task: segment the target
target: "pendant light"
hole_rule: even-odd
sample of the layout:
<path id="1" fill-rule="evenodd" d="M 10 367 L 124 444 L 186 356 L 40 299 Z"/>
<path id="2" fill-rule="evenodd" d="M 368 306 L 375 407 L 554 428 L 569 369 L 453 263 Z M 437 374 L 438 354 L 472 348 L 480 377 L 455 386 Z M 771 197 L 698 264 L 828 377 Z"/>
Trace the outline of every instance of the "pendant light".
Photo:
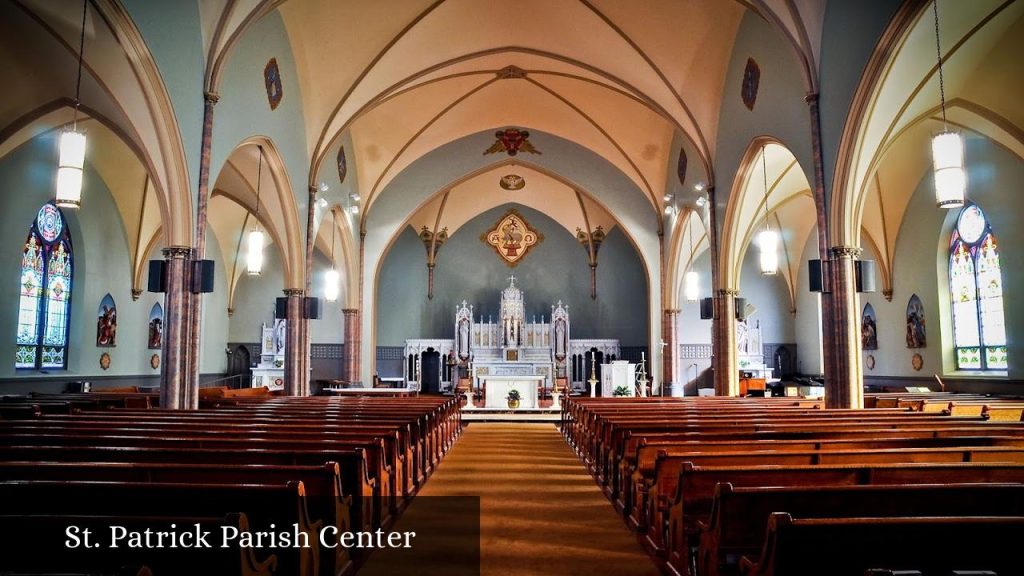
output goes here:
<path id="1" fill-rule="evenodd" d="M 691 257 L 690 258 L 690 268 L 684 276 L 684 289 L 685 299 L 689 302 L 695 302 L 699 300 L 699 275 L 693 268 L 693 261 L 696 254 L 696 247 L 693 242 L 693 233 L 694 219 L 696 216 L 696 211 L 691 211 L 690 218 L 690 226 L 689 230 Z"/>
<path id="2" fill-rule="evenodd" d="M 334 213 L 332 210 L 332 216 L 331 229 L 332 233 L 331 238 L 331 269 L 326 272 L 324 279 L 324 293 L 326 302 L 337 302 L 340 290 L 340 277 L 335 265 L 335 255 L 334 251 L 335 243 L 335 235 L 336 223 L 334 220 Z"/>
<path id="3" fill-rule="evenodd" d="M 761 233 L 759 238 L 760 250 L 760 267 L 762 275 L 770 276 L 778 273 L 778 234 L 770 228 L 768 205 L 769 193 L 767 181 L 766 152 L 765 146 L 762 146 L 762 159 L 764 194 L 765 220 L 765 230 Z"/>
<path id="4" fill-rule="evenodd" d="M 946 112 L 944 92 L 944 81 L 939 31 L 938 0 L 934 0 L 933 4 L 938 72 L 943 131 L 933 137 L 931 141 L 936 203 L 939 208 L 954 209 L 964 206 L 966 187 L 966 174 L 964 168 L 964 145 L 961 133 L 949 129 L 946 119 Z"/>
<path id="5" fill-rule="evenodd" d="M 74 104 L 74 113 L 72 127 L 63 131 L 59 139 L 59 157 L 56 184 L 55 202 L 58 207 L 77 208 L 81 207 L 81 195 L 86 144 L 86 137 L 84 133 L 77 130 L 77 119 L 80 102 L 80 92 L 83 62 L 85 30 L 88 0 L 84 0 L 76 85 Z"/>
<path id="6" fill-rule="evenodd" d="M 254 226 L 247 239 L 247 273 L 250 275 L 261 275 L 263 264 L 264 233 L 261 231 L 259 221 L 262 166 L 263 153 L 262 146 L 259 146 L 259 159 L 258 166 L 256 206 L 254 222 Z"/>

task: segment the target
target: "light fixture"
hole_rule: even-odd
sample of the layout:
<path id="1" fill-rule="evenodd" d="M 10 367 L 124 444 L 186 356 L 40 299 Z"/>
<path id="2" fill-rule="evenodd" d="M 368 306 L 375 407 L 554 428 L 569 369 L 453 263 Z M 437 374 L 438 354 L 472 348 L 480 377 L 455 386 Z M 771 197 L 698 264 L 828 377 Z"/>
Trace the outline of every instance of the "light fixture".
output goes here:
<path id="1" fill-rule="evenodd" d="M 361 200 L 361 196 L 357 193 L 350 193 L 349 198 L 354 202 L 358 202 Z"/>
<path id="2" fill-rule="evenodd" d="M 334 252 L 335 242 L 335 233 L 336 225 L 332 211 L 331 232 L 332 230 L 331 241 L 331 269 L 326 272 L 324 279 L 324 294 L 326 302 L 337 302 L 340 290 L 340 277 L 335 266 L 335 256 Z"/>
<path id="3" fill-rule="evenodd" d="M 665 201 L 664 212 L 665 216 L 673 216 L 679 213 L 678 207 L 676 203 L 676 198 L 675 194 L 668 193 L 664 195 L 663 200 Z"/>
<path id="4" fill-rule="evenodd" d="M 699 192 L 703 192 L 705 188 L 705 184 L 702 182 L 697 182 L 694 186 L 694 190 L 699 193 Z"/>
<path id="5" fill-rule="evenodd" d="M 62 132 L 59 141 L 59 157 L 56 183 L 55 200 L 56 205 L 60 207 L 77 208 L 81 207 L 81 195 L 86 144 L 86 136 L 77 130 L 77 118 L 80 105 L 80 92 L 83 62 L 85 30 L 88 0 L 84 0 L 77 75 L 72 128 Z"/>
<path id="6" fill-rule="evenodd" d="M 777 274 L 779 261 L 778 256 L 778 234 L 770 228 L 768 204 L 769 194 L 767 179 L 766 154 L 766 147 L 762 144 L 762 165 L 764 192 L 765 224 L 765 230 L 761 233 L 759 238 L 760 252 L 760 265 L 761 273 L 767 276 Z"/>
<path id="7" fill-rule="evenodd" d="M 943 131 L 933 137 L 931 143 L 933 162 L 936 204 L 940 208 L 959 208 L 964 205 L 966 188 L 966 173 L 964 169 L 964 145 L 962 137 L 958 132 L 950 130 L 947 123 L 944 90 L 944 81 L 939 31 L 938 0 L 933 1 L 940 98 L 943 126 Z"/>
<path id="8" fill-rule="evenodd" d="M 693 242 L 693 235 L 694 219 L 696 216 L 696 212 L 691 212 L 689 225 L 690 247 L 691 254 L 690 259 L 690 270 L 684 275 L 684 293 L 685 297 L 688 302 L 695 302 L 699 300 L 699 274 L 693 269 L 694 261 L 696 254 L 696 247 Z"/>
<path id="9" fill-rule="evenodd" d="M 670 193 L 666 193 L 663 197 L 663 201 L 667 204 L 667 203 L 671 202 L 674 196 Z"/>
<path id="10" fill-rule="evenodd" d="M 247 273 L 250 275 L 260 275 L 262 270 L 263 262 L 264 235 L 260 228 L 259 222 L 262 164 L 263 153 L 262 146 L 259 146 L 259 157 L 257 183 L 257 193 L 254 226 L 248 237 L 247 248 L 248 246 L 247 259 Z"/>
<path id="11" fill-rule="evenodd" d="M 359 214 L 359 207 L 356 203 L 348 207 L 349 212 L 354 215 Z"/>
<path id="12" fill-rule="evenodd" d="M 702 208 L 707 204 L 708 200 L 706 196 L 706 195 L 701 194 L 696 200 L 696 205 L 701 208 Z"/>

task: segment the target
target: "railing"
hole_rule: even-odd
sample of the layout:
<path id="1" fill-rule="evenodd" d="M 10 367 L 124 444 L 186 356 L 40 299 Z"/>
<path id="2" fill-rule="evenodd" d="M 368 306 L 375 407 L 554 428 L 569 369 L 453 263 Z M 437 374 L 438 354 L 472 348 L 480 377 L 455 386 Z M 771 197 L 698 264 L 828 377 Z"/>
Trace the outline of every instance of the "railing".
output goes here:
<path id="1" fill-rule="evenodd" d="M 228 382 L 237 380 L 237 384 L 233 386 L 229 385 L 229 387 L 236 388 L 242 388 L 243 377 L 248 376 L 246 373 L 241 373 L 229 376 L 228 376 L 211 381 L 202 383 L 200 387 L 208 387 L 221 386 L 223 382 Z"/>

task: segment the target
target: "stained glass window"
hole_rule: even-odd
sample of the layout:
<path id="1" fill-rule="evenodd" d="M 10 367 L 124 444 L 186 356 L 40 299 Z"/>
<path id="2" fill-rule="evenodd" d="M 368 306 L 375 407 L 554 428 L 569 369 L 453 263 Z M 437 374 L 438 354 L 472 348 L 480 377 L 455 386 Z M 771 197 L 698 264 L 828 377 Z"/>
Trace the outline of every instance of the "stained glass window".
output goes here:
<path id="1" fill-rule="evenodd" d="M 15 368 L 65 369 L 67 365 L 67 348 L 73 268 L 73 256 L 71 240 L 63 215 L 53 203 L 46 203 L 39 211 L 31 227 L 23 249 L 21 265 L 19 310 Z"/>
<path id="2" fill-rule="evenodd" d="M 1000 267 L 998 242 L 983 212 L 978 206 L 970 204 L 961 211 L 950 242 L 949 281 L 952 305 L 955 355 L 958 369 L 973 370 L 1007 370 L 1008 364 L 1003 305 L 1003 286 Z"/>

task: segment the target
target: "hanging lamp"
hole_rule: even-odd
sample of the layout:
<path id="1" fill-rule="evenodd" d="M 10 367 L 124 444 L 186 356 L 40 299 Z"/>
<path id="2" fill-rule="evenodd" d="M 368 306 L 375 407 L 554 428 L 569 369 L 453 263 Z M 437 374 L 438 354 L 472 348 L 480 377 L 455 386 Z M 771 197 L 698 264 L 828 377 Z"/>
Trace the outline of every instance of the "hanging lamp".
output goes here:
<path id="1" fill-rule="evenodd" d="M 933 4 L 938 72 L 943 131 L 933 136 L 931 141 L 936 203 L 939 208 L 953 209 L 962 207 L 965 201 L 966 185 L 966 173 L 964 169 L 964 145 L 962 136 L 959 132 L 949 129 L 946 118 L 943 68 L 939 29 L 938 0 L 934 0 Z"/>
<path id="2" fill-rule="evenodd" d="M 84 0 L 75 95 L 74 104 L 74 113 L 72 127 L 63 131 L 59 139 L 59 155 L 55 195 L 55 204 L 60 207 L 80 209 L 86 142 L 85 134 L 77 130 L 77 120 L 80 103 L 80 95 L 83 61 L 85 30 L 88 4 L 88 0 Z"/>
<path id="3" fill-rule="evenodd" d="M 334 303 L 338 300 L 340 289 L 340 277 L 335 265 L 335 254 L 334 250 L 335 244 L 335 234 L 336 224 L 334 220 L 334 213 L 332 210 L 332 216 L 331 229 L 332 233 L 331 238 L 331 269 L 326 272 L 324 279 L 324 289 L 325 301 Z"/>
<path id="4" fill-rule="evenodd" d="M 762 165 L 764 192 L 765 224 L 765 230 L 761 233 L 759 238 L 760 252 L 760 268 L 762 275 L 770 276 L 778 273 L 778 234 L 770 228 L 768 205 L 769 193 L 767 181 L 766 152 L 766 147 L 762 145 Z"/>
<path id="5" fill-rule="evenodd" d="M 696 254 L 696 247 L 693 242 L 693 229 L 696 212 L 691 211 L 689 234 L 691 255 L 690 260 L 690 268 L 684 276 L 684 291 L 685 299 L 689 302 L 695 302 L 699 300 L 699 274 L 693 268 L 694 263 L 693 261 Z"/>
<path id="6" fill-rule="evenodd" d="M 250 275 L 260 275 L 262 271 L 264 256 L 263 252 L 264 244 L 264 234 L 260 228 L 259 222 L 262 166 L 263 153 L 262 146 L 259 146 L 259 156 L 257 182 L 257 193 L 254 226 L 247 239 L 247 273 Z"/>

